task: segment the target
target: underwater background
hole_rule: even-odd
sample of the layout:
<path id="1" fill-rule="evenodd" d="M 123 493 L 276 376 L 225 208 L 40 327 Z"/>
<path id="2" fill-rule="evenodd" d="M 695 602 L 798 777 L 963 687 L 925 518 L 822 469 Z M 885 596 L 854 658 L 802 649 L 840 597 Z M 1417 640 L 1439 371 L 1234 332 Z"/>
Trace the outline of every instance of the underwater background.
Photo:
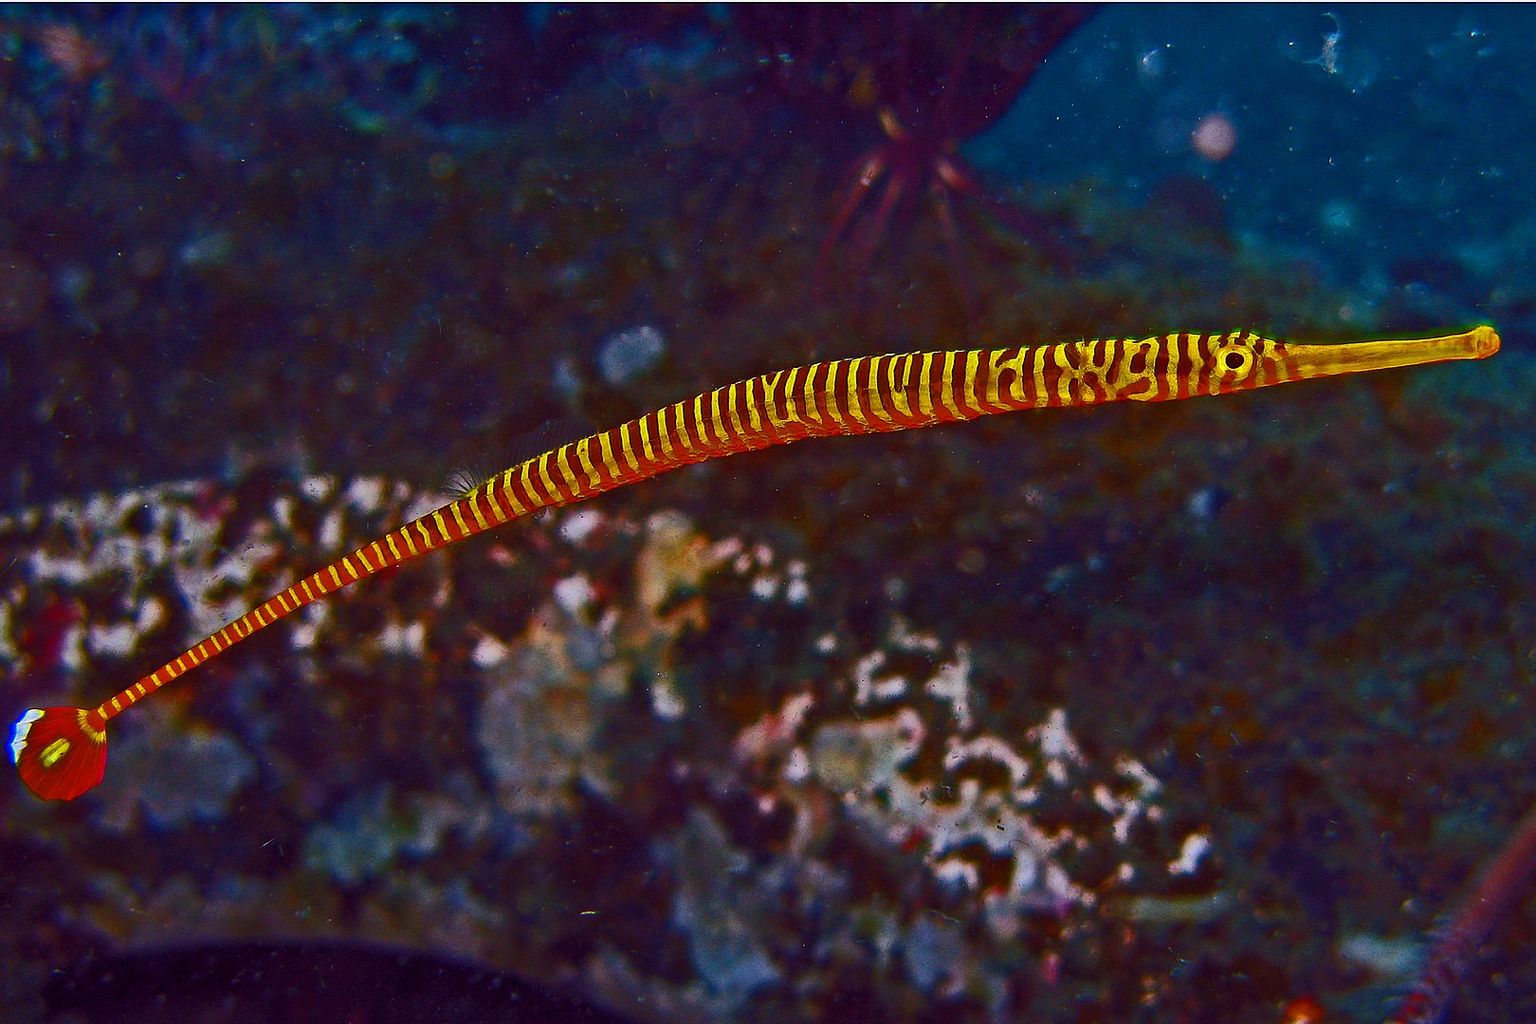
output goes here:
<path id="1" fill-rule="evenodd" d="M 14 1021 L 1381 1021 L 1412 982 L 1438 929 L 1532 804 L 1536 459 L 1530 395 L 1536 383 L 1536 16 L 1523 7 L 186 7 L 0 7 L 0 711 L 99 701 L 289 582 L 508 464 L 662 405 L 761 371 L 855 354 L 1245 328 L 1298 342 L 1443 333 L 1492 322 L 1505 340 L 1495 359 L 1312 383 L 1209 401 L 1032 413 L 907 433 L 815 442 L 703 464 L 506 527 L 365 583 L 236 648 L 115 723 L 106 782 L 72 804 L 42 804 L 13 778 L 0 789 L 0 1000 Z M 1465 1024 L 1536 1019 L 1536 911 L 1517 890 L 1443 1018 Z"/>

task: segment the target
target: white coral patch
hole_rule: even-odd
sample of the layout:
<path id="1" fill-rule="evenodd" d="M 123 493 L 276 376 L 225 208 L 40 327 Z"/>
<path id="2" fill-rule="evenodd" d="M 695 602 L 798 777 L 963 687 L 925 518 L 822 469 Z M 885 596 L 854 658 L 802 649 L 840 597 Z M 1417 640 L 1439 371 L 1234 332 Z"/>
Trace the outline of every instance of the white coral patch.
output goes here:
<path id="1" fill-rule="evenodd" d="M 332 475 L 316 475 L 307 478 L 299 484 L 299 491 L 307 498 L 314 502 L 325 501 L 337 486 L 337 478 Z"/>
<path id="2" fill-rule="evenodd" d="M 556 602 L 569 614 L 576 615 L 582 612 L 595 598 L 595 590 L 585 575 L 576 574 L 562 579 L 554 584 L 553 591 Z"/>
<path id="3" fill-rule="evenodd" d="M 487 668 L 505 660 L 510 651 L 509 647 L 494 636 L 487 633 L 481 636 L 471 655 L 473 663 L 482 668 Z"/>
<path id="4" fill-rule="evenodd" d="M 344 501 L 363 514 L 371 514 L 379 510 L 383 501 L 385 482 L 380 476 L 355 478 L 349 485 L 344 495 Z"/>
<path id="5" fill-rule="evenodd" d="M 956 647 L 954 660 L 942 664 L 937 672 L 924 686 L 925 690 L 932 695 L 949 703 L 957 725 L 962 730 L 970 730 L 972 723 L 972 714 L 970 698 L 970 679 L 971 661 L 968 648 L 962 644 Z"/>
<path id="6" fill-rule="evenodd" d="M 566 541 L 574 545 L 579 545 L 590 535 L 601 526 L 605 519 L 601 512 L 591 509 L 583 509 L 574 512 L 564 518 L 559 527 L 559 532 Z"/>
<path id="7" fill-rule="evenodd" d="M 1030 730 L 1028 736 L 1037 743 L 1046 763 L 1046 774 L 1054 782 L 1062 785 L 1067 779 L 1067 765 L 1083 765 L 1085 761 L 1077 744 L 1068 729 L 1065 709 L 1057 707 L 1051 710 L 1046 721 Z"/>
<path id="8" fill-rule="evenodd" d="M 425 650 L 425 626 L 420 620 L 405 624 L 392 621 L 387 623 L 381 631 L 379 637 L 380 648 L 388 653 L 421 657 Z"/>
<path id="9" fill-rule="evenodd" d="M 1208 834 L 1201 832 L 1194 832 L 1184 839 L 1178 858 L 1169 864 L 1170 873 L 1176 875 L 1190 874 L 1197 870 L 1201 861 L 1209 850 L 1212 843 Z"/>
<path id="10" fill-rule="evenodd" d="M 1014 787 L 1022 786 L 1029 773 L 1029 765 L 1020 754 L 998 737 L 982 735 L 965 742 L 951 736 L 944 759 L 945 767 L 952 771 L 964 762 L 977 759 L 993 760 L 1007 769 Z"/>
<path id="11" fill-rule="evenodd" d="M 132 654 L 136 647 L 139 634 L 133 623 L 122 622 L 111 625 L 90 627 L 87 639 L 88 649 L 95 655 L 105 654 L 121 658 Z"/>

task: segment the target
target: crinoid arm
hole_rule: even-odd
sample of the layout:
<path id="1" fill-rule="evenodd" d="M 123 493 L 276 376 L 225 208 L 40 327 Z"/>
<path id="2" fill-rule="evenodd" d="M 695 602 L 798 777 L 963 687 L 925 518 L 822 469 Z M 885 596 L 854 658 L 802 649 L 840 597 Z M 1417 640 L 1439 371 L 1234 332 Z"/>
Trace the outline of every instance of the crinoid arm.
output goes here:
<path id="1" fill-rule="evenodd" d="M 92 722 L 88 710 L 68 706 L 29 710 L 16 721 L 10 746 L 11 754 L 23 781 L 32 792 L 43 799 L 71 800 L 100 783 L 103 777 L 106 763 L 106 742 L 105 721 Z"/>

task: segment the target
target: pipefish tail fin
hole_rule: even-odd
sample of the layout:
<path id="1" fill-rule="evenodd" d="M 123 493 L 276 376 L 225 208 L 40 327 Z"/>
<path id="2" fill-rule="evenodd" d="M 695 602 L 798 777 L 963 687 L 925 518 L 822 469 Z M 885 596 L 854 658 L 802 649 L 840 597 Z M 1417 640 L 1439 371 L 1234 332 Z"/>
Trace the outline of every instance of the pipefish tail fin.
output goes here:
<path id="1" fill-rule="evenodd" d="M 29 709 L 16 721 L 10 746 L 12 758 L 24 783 L 38 798 L 70 801 L 100 783 L 104 775 L 107 755 L 105 721 L 91 721 L 92 711 L 71 707 L 55 707 L 43 709 Z"/>

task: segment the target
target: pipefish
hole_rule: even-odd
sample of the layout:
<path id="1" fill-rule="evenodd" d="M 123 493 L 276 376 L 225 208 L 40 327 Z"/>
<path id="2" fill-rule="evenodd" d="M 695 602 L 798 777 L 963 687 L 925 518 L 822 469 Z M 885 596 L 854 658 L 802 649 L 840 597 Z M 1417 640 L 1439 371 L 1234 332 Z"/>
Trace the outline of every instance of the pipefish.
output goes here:
<path id="1" fill-rule="evenodd" d="M 158 689 L 289 614 L 369 575 L 545 508 L 563 506 L 692 463 L 811 438 L 913 429 L 1019 410 L 1090 405 L 1118 401 L 1164 401 L 1232 393 L 1302 380 L 1452 360 L 1487 358 L 1500 348 L 1499 335 L 1490 325 L 1434 338 L 1301 345 L 1267 339 L 1250 332 L 1169 334 L 1141 339 L 1114 339 L 977 350 L 924 352 L 838 359 L 768 373 L 709 391 L 532 457 L 483 481 L 457 499 L 337 559 L 257 605 L 94 708 L 57 707 L 27 710 L 17 721 L 10 747 L 21 778 L 32 792 L 45 799 L 70 800 L 100 783 L 106 767 L 106 723 Z"/>

